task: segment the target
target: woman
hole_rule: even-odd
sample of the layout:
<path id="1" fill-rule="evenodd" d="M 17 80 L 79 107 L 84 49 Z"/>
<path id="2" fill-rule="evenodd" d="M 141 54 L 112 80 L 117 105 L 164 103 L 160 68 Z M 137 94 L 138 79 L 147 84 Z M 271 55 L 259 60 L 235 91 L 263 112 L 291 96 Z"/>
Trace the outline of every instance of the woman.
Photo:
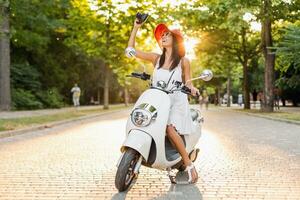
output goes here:
<path id="1" fill-rule="evenodd" d="M 179 30 L 169 30 L 165 24 L 158 24 L 154 31 L 155 37 L 159 45 L 163 50 L 162 55 L 135 50 L 135 57 L 152 62 L 153 66 L 154 64 L 153 80 L 152 84 L 155 85 L 160 79 L 171 83 L 171 79 L 183 82 L 190 79 L 190 61 L 185 57 L 185 51 L 183 41 L 183 37 Z M 180 134 L 190 134 L 192 124 L 187 95 L 180 92 L 176 92 L 170 95 L 171 99 L 171 108 L 168 123 L 166 130 L 168 138 L 180 154 L 189 176 L 189 183 L 196 183 L 198 178 L 197 172 L 186 151 L 183 141 L 179 135 Z M 135 39 L 137 31 L 141 26 L 136 18 L 134 25 L 128 44 L 128 47 L 135 48 Z M 187 82 L 187 87 L 191 88 L 192 95 L 199 94 L 199 91 L 193 86 L 191 82 Z"/>

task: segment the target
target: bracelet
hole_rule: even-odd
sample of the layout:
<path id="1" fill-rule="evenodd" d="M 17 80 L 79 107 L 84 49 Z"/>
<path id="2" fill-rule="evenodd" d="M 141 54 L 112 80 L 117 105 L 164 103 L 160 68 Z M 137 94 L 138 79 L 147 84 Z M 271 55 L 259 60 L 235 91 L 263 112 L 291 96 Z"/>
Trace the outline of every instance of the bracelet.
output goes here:
<path id="1" fill-rule="evenodd" d="M 136 52 L 135 48 L 131 47 L 127 47 L 125 50 L 125 55 L 130 58 L 136 56 Z"/>

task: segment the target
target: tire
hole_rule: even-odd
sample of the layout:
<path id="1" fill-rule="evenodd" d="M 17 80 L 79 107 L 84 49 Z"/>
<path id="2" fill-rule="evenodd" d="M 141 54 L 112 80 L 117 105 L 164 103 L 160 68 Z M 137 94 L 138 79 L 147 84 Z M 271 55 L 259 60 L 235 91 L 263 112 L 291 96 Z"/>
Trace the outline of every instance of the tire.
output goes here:
<path id="1" fill-rule="evenodd" d="M 128 189 L 132 182 L 135 177 L 135 176 L 133 173 L 133 171 L 137 162 L 139 158 L 139 153 L 133 149 L 129 148 L 128 148 L 125 153 L 118 167 L 115 179 L 115 187 L 119 190 L 117 191 L 122 192 Z"/>

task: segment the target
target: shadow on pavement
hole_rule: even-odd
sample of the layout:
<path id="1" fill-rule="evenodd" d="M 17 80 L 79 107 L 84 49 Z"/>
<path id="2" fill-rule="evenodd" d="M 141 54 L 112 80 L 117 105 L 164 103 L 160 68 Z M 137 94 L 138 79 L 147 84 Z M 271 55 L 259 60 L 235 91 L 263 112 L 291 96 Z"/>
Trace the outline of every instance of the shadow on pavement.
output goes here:
<path id="1" fill-rule="evenodd" d="M 113 196 L 111 200 L 125 200 L 126 198 L 127 192 L 128 191 L 124 192 L 117 193 Z"/>
<path id="2" fill-rule="evenodd" d="M 193 200 L 203 200 L 203 199 L 202 195 L 197 186 L 198 185 L 192 184 L 171 184 L 168 192 L 159 196 L 153 198 L 153 200 L 163 200 L 167 199 L 178 200 L 186 199 Z M 117 193 L 113 196 L 111 200 L 125 200 L 126 198 L 127 193 L 131 188 L 135 184 L 132 184 L 129 189 L 125 192 Z M 176 180 L 182 182 L 182 183 L 186 182 L 187 177 L 185 173 L 179 172 L 176 176 Z"/>
<path id="3" fill-rule="evenodd" d="M 137 179 L 134 179 L 132 183 L 126 191 L 117 193 L 113 196 L 111 200 L 125 200 L 126 198 L 126 196 L 127 194 L 134 185 L 136 183 Z"/>
<path id="4" fill-rule="evenodd" d="M 193 184 L 172 184 L 170 187 L 169 192 L 168 190 L 167 194 L 161 195 L 163 196 L 153 198 L 153 200 L 161 200 L 165 199 L 180 200 L 184 199 L 195 200 L 203 200 L 202 195 L 197 186 Z"/>
<path id="5" fill-rule="evenodd" d="M 163 200 L 167 199 L 178 200 L 186 199 L 193 200 L 203 200 L 202 194 L 201 193 L 196 185 L 192 184 L 172 184 L 169 189 L 169 191 L 161 196 L 153 198 L 153 200 Z M 111 200 L 124 200 L 126 199 L 127 191 L 125 192 L 117 193 L 113 196 Z"/>

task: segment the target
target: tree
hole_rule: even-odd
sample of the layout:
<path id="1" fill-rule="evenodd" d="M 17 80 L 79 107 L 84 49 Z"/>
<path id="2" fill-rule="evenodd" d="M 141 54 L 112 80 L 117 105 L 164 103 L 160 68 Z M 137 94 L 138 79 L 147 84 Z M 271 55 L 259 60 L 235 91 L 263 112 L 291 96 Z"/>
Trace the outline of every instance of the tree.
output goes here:
<path id="1" fill-rule="evenodd" d="M 256 2 L 252 7 L 256 10 L 259 10 L 257 16 L 261 23 L 262 27 L 261 36 L 261 40 L 262 52 L 264 56 L 265 62 L 264 99 L 263 110 L 269 112 L 273 112 L 273 107 L 274 93 L 273 95 L 274 87 L 274 78 L 275 58 L 275 54 L 272 50 L 273 44 L 273 33 L 272 26 L 275 22 L 284 20 L 293 21 L 299 19 L 299 12 L 300 4 L 299 0 L 284 1 L 272 0 L 261 0 Z"/>
<path id="2" fill-rule="evenodd" d="M 249 79 L 248 75 L 249 71 L 249 63 L 259 52 L 259 46 L 260 42 L 258 33 L 252 30 L 251 31 L 250 23 L 244 20 L 243 17 L 248 11 L 247 7 L 242 5 L 239 1 L 235 0 L 227 1 L 211 1 L 207 0 L 193 5 L 184 5 L 183 10 L 183 14 L 186 18 L 180 19 L 186 24 L 186 28 L 202 36 L 200 41 L 210 47 L 216 49 L 216 51 L 224 51 L 223 56 L 233 57 L 243 66 L 243 87 L 245 104 L 244 109 L 250 109 L 249 86 Z M 222 58 L 226 61 L 226 57 Z"/>
<path id="3" fill-rule="evenodd" d="M 284 34 L 279 43 L 276 49 L 277 61 L 277 68 L 280 72 L 280 76 L 276 82 L 277 86 L 282 89 L 282 99 L 291 99 L 295 107 L 300 101 L 300 53 L 299 55 L 300 49 L 300 28 L 299 24 L 295 24 L 291 25 L 284 29 Z"/>
<path id="4" fill-rule="evenodd" d="M 9 15 L 9 1 L 7 0 L 1 0 L 0 3 L 0 110 L 10 110 L 11 106 L 11 101 L 10 82 L 10 36 Z"/>
<path id="5" fill-rule="evenodd" d="M 113 83 L 110 79 L 114 73 L 117 75 L 117 80 L 121 86 L 125 87 L 125 74 L 137 67 L 138 63 L 124 56 L 124 51 L 126 47 L 137 11 L 143 12 L 147 7 L 147 11 L 151 11 L 152 7 L 158 4 L 154 1 L 137 1 L 136 6 L 127 1 L 123 2 L 115 3 L 111 1 L 86 1 L 72 0 L 72 9 L 69 10 L 68 17 L 65 21 L 67 29 L 66 33 L 67 37 L 65 41 L 68 46 L 77 50 L 90 58 L 90 59 L 97 60 L 103 64 L 101 69 L 104 74 L 102 88 L 103 86 L 104 107 L 108 108 L 109 93 L 110 89 L 109 86 Z M 145 43 L 145 39 L 148 35 L 146 30 L 152 30 L 151 23 L 147 23 L 143 26 L 142 35 L 137 40 L 140 46 Z M 125 12 L 122 7 L 128 7 Z"/>
<path id="6" fill-rule="evenodd" d="M 274 46 L 273 45 L 272 32 L 272 26 L 271 28 L 272 23 L 271 14 L 272 1 L 270 0 L 263 0 L 262 3 L 262 12 L 261 10 L 262 18 L 262 26 L 261 37 L 262 49 L 265 60 L 265 76 L 264 95 L 264 99 L 263 110 L 268 112 L 272 112 L 273 110 L 274 93 L 273 95 L 274 88 L 273 86 L 274 84 L 274 74 L 275 58 L 275 54 L 269 49 Z"/>

